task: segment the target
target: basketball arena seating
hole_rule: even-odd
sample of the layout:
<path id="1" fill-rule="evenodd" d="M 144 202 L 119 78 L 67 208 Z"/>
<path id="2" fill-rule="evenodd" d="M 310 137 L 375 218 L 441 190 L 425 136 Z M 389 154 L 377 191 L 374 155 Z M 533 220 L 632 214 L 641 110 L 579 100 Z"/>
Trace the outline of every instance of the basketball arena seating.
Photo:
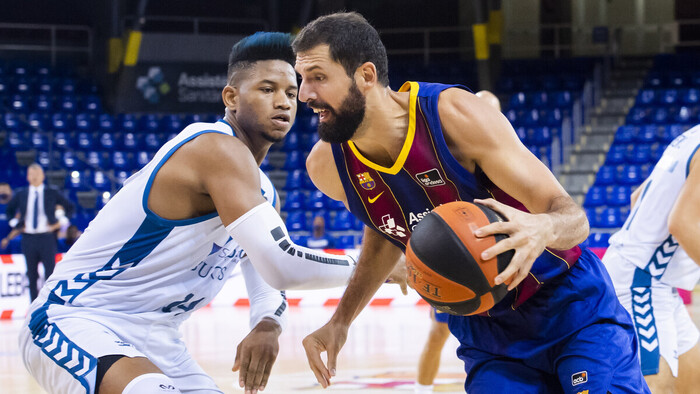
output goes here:
<path id="1" fill-rule="evenodd" d="M 593 246 L 607 246 L 609 233 L 622 226 L 629 214 L 630 195 L 647 177 L 669 143 L 680 134 L 700 122 L 700 71 L 692 68 L 700 60 L 697 55 L 660 55 L 655 58 L 653 67 L 646 78 L 644 85 L 637 94 L 634 105 L 630 110 L 626 118 L 626 123 L 618 128 L 604 164 L 598 171 L 594 183 L 588 191 L 584 203 L 593 232 L 588 242 Z"/>
<path id="2" fill-rule="evenodd" d="M 13 63 L 0 66 L 0 180 L 6 180 L 14 187 L 26 186 L 26 165 L 36 160 L 47 170 L 47 181 L 63 190 L 77 204 L 77 212 L 72 222 L 83 229 L 127 177 L 147 163 L 162 144 L 170 139 L 186 125 L 195 121 L 215 121 L 221 114 L 110 114 L 104 111 L 98 88 L 89 79 L 79 76 L 75 68 Z M 693 63 L 662 55 L 657 61 L 627 118 L 627 122 L 618 129 L 614 142 L 585 199 L 584 205 L 593 229 L 588 241 L 591 246 L 606 246 L 610 233 L 623 224 L 629 210 L 629 194 L 646 178 L 668 143 L 690 126 L 700 121 L 700 73 L 685 69 L 683 65 Z M 585 81 L 591 77 L 595 59 L 565 59 L 561 60 L 505 60 L 502 66 L 503 72 L 495 91 L 502 100 L 503 109 L 523 143 L 547 165 L 555 164 L 563 153 L 561 147 L 562 133 L 568 132 L 574 107 L 581 97 Z M 343 204 L 325 197 L 314 186 L 305 171 L 305 159 L 318 138 L 316 132 L 317 118 L 305 105 L 300 104 L 296 122 L 285 141 L 274 145 L 261 167 L 270 177 L 280 193 L 283 214 L 293 239 L 303 244 L 311 234 L 313 218 L 321 215 L 325 220 L 327 233 L 338 248 L 352 248 L 361 242 L 362 223 L 344 209 Z M 474 63 L 441 62 L 425 67 L 419 62 L 395 61 L 390 78 L 394 90 L 405 80 L 425 80 L 476 86 L 476 72 Z M 0 216 L 0 235 L 9 231 L 5 217 Z M 19 240 L 11 242 L 9 253 L 19 253 Z"/>

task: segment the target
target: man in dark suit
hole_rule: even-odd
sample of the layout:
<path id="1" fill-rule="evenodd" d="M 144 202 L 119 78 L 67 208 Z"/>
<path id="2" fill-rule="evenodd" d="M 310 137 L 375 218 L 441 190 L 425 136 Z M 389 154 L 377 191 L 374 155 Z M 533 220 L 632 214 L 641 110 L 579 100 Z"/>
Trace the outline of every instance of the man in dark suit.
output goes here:
<path id="1" fill-rule="evenodd" d="M 27 172 L 28 188 L 18 191 L 6 207 L 7 218 L 16 218 L 11 225 L 22 232 L 21 248 L 26 260 L 29 283 L 30 296 L 32 301 L 38 296 L 38 262 L 42 262 L 44 266 L 45 278 L 49 277 L 54 269 L 57 250 L 57 243 L 55 232 L 60 226 L 56 216 L 56 210 L 58 205 L 62 206 L 67 217 L 71 217 L 74 207 L 73 203 L 64 197 L 58 190 L 43 184 L 45 177 L 41 166 L 35 163 L 29 166 Z"/>

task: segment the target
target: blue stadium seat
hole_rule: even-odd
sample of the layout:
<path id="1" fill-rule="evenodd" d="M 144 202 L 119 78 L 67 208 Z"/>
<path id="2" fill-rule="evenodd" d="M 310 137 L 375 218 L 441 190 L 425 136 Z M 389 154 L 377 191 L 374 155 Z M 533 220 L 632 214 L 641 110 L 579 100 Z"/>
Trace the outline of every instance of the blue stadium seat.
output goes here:
<path id="1" fill-rule="evenodd" d="M 633 144 L 628 147 L 626 158 L 627 162 L 631 164 L 646 164 L 651 162 L 651 144 L 644 143 L 642 144 Z"/>
<path id="2" fill-rule="evenodd" d="M 515 127 L 521 126 L 519 122 L 519 118 L 525 114 L 522 110 L 518 111 L 517 111 L 513 109 L 510 109 L 505 112 L 505 115 L 508 119 L 511 124 Z"/>
<path id="3" fill-rule="evenodd" d="M 535 127 L 527 130 L 528 137 L 527 139 L 528 143 L 534 145 L 538 147 L 551 145 L 553 140 L 552 134 L 549 127 Z"/>
<path id="4" fill-rule="evenodd" d="M 137 126 L 136 128 L 137 122 L 136 117 L 132 114 L 119 114 L 118 118 L 116 123 L 119 130 L 125 133 L 135 133 L 137 130 Z"/>
<path id="5" fill-rule="evenodd" d="M 512 95 L 511 96 L 509 102 L 509 109 L 523 109 L 527 107 L 528 106 L 526 94 L 525 93 L 521 91 L 522 92 L 517 92 Z"/>
<path id="6" fill-rule="evenodd" d="M 139 149 L 140 145 L 138 135 L 133 132 L 126 132 L 122 134 L 121 145 L 125 150 L 130 151 L 135 151 Z"/>
<path id="7" fill-rule="evenodd" d="M 72 131 L 73 126 L 73 122 L 64 114 L 60 113 L 57 113 L 52 116 L 51 120 L 52 126 L 55 131 L 68 131 L 68 132 Z"/>
<path id="8" fill-rule="evenodd" d="M 149 152 L 145 151 L 137 151 L 135 155 L 136 165 L 138 169 L 142 168 L 150 162 L 153 157 L 153 154 Z"/>
<path id="9" fill-rule="evenodd" d="M 641 183 L 645 178 L 644 178 L 641 166 L 637 165 L 622 165 L 617 167 L 615 179 L 618 184 L 625 185 L 637 185 Z"/>
<path id="10" fill-rule="evenodd" d="M 309 173 L 304 170 L 302 173 L 302 187 L 307 190 L 313 191 L 317 190 L 316 186 L 314 185 L 309 176 L 308 174 Z"/>
<path id="11" fill-rule="evenodd" d="M 71 148 L 72 144 L 72 138 L 71 138 L 69 133 L 65 132 L 54 132 L 53 137 L 54 143 L 57 148 L 62 150 L 69 149 Z"/>
<path id="12" fill-rule="evenodd" d="M 107 114 L 101 114 L 98 119 L 99 130 L 103 132 L 114 132 L 115 127 L 115 123 L 114 119 L 111 115 Z"/>
<path id="13" fill-rule="evenodd" d="M 48 168 L 52 167 L 53 162 L 52 157 L 47 151 L 41 151 L 37 152 L 36 162 L 42 166 L 42 168 Z M 57 152 L 53 152 L 54 154 Z"/>
<path id="14" fill-rule="evenodd" d="M 319 140 L 319 138 L 318 133 L 306 133 L 301 135 L 300 140 L 300 149 L 306 152 L 309 152 Z"/>
<path id="15" fill-rule="evenodd" d="M 633 107 L 630 111 L 627 116 L 627 123 L 634 125 L 646 124 L 649 120 L 649 110 L 646 108 L 637 107 Z"/>
<path id="16" fill-rule="evenodd" d="M 656 91 L 653 89 L 643 89 L 641 90 L 640 90 L 637 96 L 636 103 L 639 105 L 653 105 L 656 101 Z"/>
<path id="17" fill-rule="evenodd" d="M 70 78 L 64 78 L 63 80 L 59 81 L 59 89 L 61 93 L 66 94 L 74 94 L 76 91 L 76 85 L 74 80 Z"/>
<path id="18" fill-rule="evenodd" d="M 558 128 L 562 126 L 563 118 L 560 108 L 554 108 L 547 110 L 540 110 L 540 123 L 550 127 L 554 127 Z"/>
<path id="19" fill-rule="evenodd" d="M 119 148 L 119 146 L 115 137 L 119 135 L 117 133 L 116 135 L 111 132 L 102 132 L 98 133 L 99 137 L 99 144 L 102 149 L 109 151 Z"/>
<path id="20" fill-rule="evenodd" d="M 113 151 L 111 154 L 111 160 L 112 168 L 116 170 L 120 170 L 129 171 L 133 168 L 132 160 L 126 152 L 120 151 Z"/>
<path id="21" fill-rule="evenodd" d="M 282 169 L 290 171 L 297 169 L 302 169 L 305 167 L 305 163 L 304 158 L 302 153 L 298 151 L 292 151 L 288 152 Z"/>
<path id="22" fill-rule="evenodd" d="M 298 134 L 294 132 L 289 132 L 291 133 L 288 133 L 284 140 L 283 145 L 281 150 L 287 152 L 298 150 L 300 146 L 300 139 Z"/>
<path id="23" fill-rule="evenodd" d="M 309 231 L 308 220 L 304 211 L 293 211 L 288 213 L 286 220 L 286 225 L 289 231 Z"/>
<path id="24" fill-rule="evenodd" d="M 642 126 L 638 129 L 637 135 L 636 133 L 634 140 L 636 143 L 640 143 L 645 144 L 652 143 L 656 141 L 658 137 L 659 127 L 654 125 L 648 125 Z"/>
<path id="25" fill-rule="evenodd" d="M 142 116 L 139 122 L 139 128 L 140 132 L 145 133 L 155 133 L 160 131 L 161 126 L 161 122 L 158 116 L 154 114 L 147 114 Z"/>
<path id="26" fill-rule="evenodd" d="M 592 232 L 588 238 L 588 246 L 590 247 L 607 248 L 609 245 L 609 239 L 611 235 L 610 233 L 600 232 Z"/>
<path id="27" fill-rule="evenodd" d="M 625 144 L 629 143 L 634 142 L 637 132 L 638 127 L 633 126 L 625 125 L 619 127 L 615 135 L 614 140 L 614 144 Z"/>
<path id="28" fill-rule="evenodd" d="M 668 122 L 669 118 L 669 109 L 665 107 L 658 107 L 652 111 L 651 118 L 651 122 L 660 125 L 662 125 Z"/>
<path id="29" fill-rule="evenodd" d="M 351 249 L 355 248 L 356 244 L 355 241 L 355 237 L 351 235 L 342 235 L 337 238 L 335 244 L 335 248 L 340 249 Z"/>
<path id="30" fill-rule="evenodd" d="M 85 160 L 90 167 L 95 168 L 104 168 L 106 162 L 101 152 L 95 151 L 86 152 Z"/>
<path id="31" fill-rule="evenodd" d="M 352 229 L 353 225 L 354 218 L 348 210 L 344 210 L 338 212 L 335 216 L 331 222 L 330 229 L 336 231 L 346 231 Z"/>
<path id="32" fill-rule="evenodd" d="M 553 103 L 555 107 L 562 108 L 570 108 L 573 104 L 574 100 L 570 91 L 559 91 L 554 94 L 554 98 Z"/>
<path id="33" fill-rule="evenodd" d="M 684 91 L 681 96 L 680 103 L 684 105 L 697 105 L 700 101 L 700 91 L 696 88 L 689 88 Z"/>
<path id="34" fill-rule="evenodd" d="M 95 137 L 93 133 L 85 132 L 78 132 L 76 136 L 76 148 L 85 151 L 93 149 L 96 146 L 95 141 Z"/>
<path id="35" fill-rule="evenodd" d="M 309 237 L 305 235 L 294 233 L 290 233 L 290 238 L 295 244 L 303 246 L 307 246 L 307 241 Z"/>
<path id="36" fill-rule="evenodd" d="M 21 121 L 17 115 L 11 112 L 5 114 L 3 121 L 3 125 L 5 130 L 12 131 L 22 131 L 25 129 L 24 125 Z"/>
<path id="37" fill-rule="evenodd" d="M 616 167 L 608 165 L 605 165 L 600 167 L 596 176 L 595 185 L 602 186 L 606 186 L 615 183 Z"/>
<path id="38" fill-rule="evenodd" d="M 107 191 L 111 190 L 111 182 L 104 171 L 93 171 L 91 179 L 91 186 L 96 189 L 102 191 Z"/>
<path id="39" fill-rule="evenodd" d="M 39 94 L 45 95 L 49 95 L 53 93 L 54 93 L 55 89 L 54 83 L 52 80 L 48 79 L 43 79 L 38 82 L 37 86 L 37 90 Z"/>
<path id="40" fill-rule="evenodd" d="M 118 183 L 121 185 L 127 180 L 130 175 L 131 174 L 127 171 L 123 170 L 119 170 L 114 172 L 114 176 Z"/>
<path id="41" fill-rule="evenodd" d="M 30 133 L 26 132 L 10 131 L 7 136 L 7 143 L 9 147 L 13 150 L 24 150 L 29 148 L 29 141 Z"/>
<path id="42" fill-rule="evenodd" d="M 100 98 L 96 95 L 88 95 L 83 97 L 81 108 L 85 112 L 94 114 L 102 112 L 102 107 Z"/>
<path id="43" fill-rule="evenodd" d="M 693 110 L 689 107 L 685 106 L 681 106 L 678 110 L 673 113 L 672 120 L 676 123 L 689 124 L 695 122 L 695 115 Z"/>
<path id="44" fill-rule="evenodd" d="M 308 198 L 305 205 L 306 209 L 311 210 L 318 210 L 326 208 L 326 197 L 320 190 L 316 190 L 309 193 Z"/>
<path id="45" fill-rule="evenodd" d="M 28 102 L 28 96 L 14 95 L 10 101 L 10 107 L 14 113 L 24 113 L 30 110 L 30 106 Z"/>
<path id="46" fill-rule="evenodd" d="M 67 176 L 65 185 L 66 189 L 78 191 L 88 190 L 88 187 L 84 178 L 85 177 L 84 173 L 80 171 L 75 170 L 70 172 L 69 172 Z"/>
<path id="47" fill-rule="evenodd" d="M 42 94 L 36 97 L 34 101 L 34 106 L 35 110 L 44 113 L 52 113 L 54 108 L 53 104 L 53 100 L 47 96 Z"/>
<path id="48" fill-rule="evenodd" d="M 669 125 L 664 128 L 661 135 L 661 142 L 668 144 L 684 132 L 682 125 L 676 124 L 672 124 L 674 125 Z"/>
<path id="49" fill-rule="evenodd" d="M 297 169 L 297 170 L 290 171 L 288 172 L 284 188 L 284 190 L 288 190 L 288 191 L 301 189 L 303 186 L 303 174 L 301 170 Z"/>
<path id="50" fill-rule="evenodd" d="M 46 135 L 44 133 L 35 131 L 31 133 L 31 147 L 38 150 L 44 150 L 48 149 L 48 139 Z"/>
<path id="51" fill-rule="evenodd" d="M 365 225 L 359 218 L 355 217 L 354 217 L 353 221 L 353 225 L 352 229 L 358 231 L 363 231 L 365 227 Z"/>
<path id="52" fill-rule="evenodd" d="M 58 109 L 65 113 L 73 113 L 77 110 L 77 106 L 76 97 L 72 95 L 64 95 L 59 98 L 58 103 Z"/>
<path id="53" fill-rule="evenodd" d="M 330 210 L 346 210 L 345 206 L 343 202 L 338 200 L 334 200 L 330 198 L 326 198 L 326 208 Z"/>
<path id="54" fill-rule="evenodd" d="M 605 165 L 617 165 L 626 163 L 627 149 L 627 145 L 621 144 L 613 144 L 610 148 L 606 156 Z"/>
<path id="55" fill-rule="evenodd" d="M 529 127 L 541 125 L 540 120 L 540 114 L 538 110 L 536 109 L 533 109 L 526 111 L 522 120 L 522 124 L 525 126 L 529 126 Z"/>
<path id="56" fill-rule="evenodd" d="M 587 192 L 585 198 L 583 206 L 589 208 L 600 206 L 605 204 L 605 187 L 601 186 L 592 186 Z"/>
<path id="57" fill-rule="evenodd" d="M 621 227 L 624 222 L 621 213 L 620 209 L 611 207 L 610 208 L 606 208 L 601 211 L 599 218 L 597 221 L 597 227 L 606 228 L 616 228 Z"/>
<path id="58" fill-rule="evenodd" d="M 614 185 L 616 186 L 609 187 L 606 191 L 605 201 L 606 205 L 611 206 L 624 206 L 629 205 L 632 189 L 628 186 Z"/>
<path id="59" fill-rule="evenodd" d="M 550 104 L 550 98 L 549 94 L 545 91 L 538 91 L 531 94 L 531 99 L 532 105 L 533 107 L 542 108 L 548 107 Z"/>
<path id="60" fill-rule="evenodd" d="M 304 193 L 299 190 L 292 190 L 287 193 L 285 200 L 283 209 L 286 211 L 302 210 L 305 209 L 304 200 L 305 202 L 305 197 Z"/>
<path id="61" fill-rule="evenodd" d="M 658 99 L 659 104 L 666 105 L 673 105 L 677 103 L 679 94 L 677 89 L 666 89 L 661 92 L 659 99 L 658 97 Z"/>
<path id="62" fill-rule="evenodd" d="M 46 131 L 49 128 L 50 120 L 47 114 L 43 113 L 32 112 L 27 115 L 27 120 L 31 129 L 42 131 Z"/>
<path id="63" fill-rule="evenodd" d="M 157 151 L 163 144 L 163 135 L 151 132 L 144 135 L 143 143 L 145 148 L 150 151 Z"/>

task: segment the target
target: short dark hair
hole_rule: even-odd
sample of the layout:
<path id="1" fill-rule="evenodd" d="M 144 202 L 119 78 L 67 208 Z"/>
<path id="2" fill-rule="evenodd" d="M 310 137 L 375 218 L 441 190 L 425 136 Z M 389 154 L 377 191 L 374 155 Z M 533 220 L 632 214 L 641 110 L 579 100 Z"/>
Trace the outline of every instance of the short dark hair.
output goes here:
<path id="1" fill-rule="evenodd" d="M 376 67 L 379 83 L 385 86 L 389 86 L 388 69 L 388 62 L 385 48 L 375 28 L 361 15 L 355 12 L 342 12 L 320 17 L 306 25 L 298 34 L 292 45 L 296 53 L 309 50 L 319 45 L 325 44 L 329 45 L 331 58 L 342 65 L 350 77 L 360 65 L 366 62 L 372 62 Z"/>
<path id="2" fill-rule="evenodd" d="M 295 55 L 291 46 L 292 37 L 289 33 L 273 32 L 257 32 L 252 35 L 243 38 L 232 47 L 229 57 L 228 68 L 228 81 L 230 82 L 233 75 L 238 71 L 248 66 L 252 63 L 265 60 L 282 60 L 294 66 L 295 62 Z"/>

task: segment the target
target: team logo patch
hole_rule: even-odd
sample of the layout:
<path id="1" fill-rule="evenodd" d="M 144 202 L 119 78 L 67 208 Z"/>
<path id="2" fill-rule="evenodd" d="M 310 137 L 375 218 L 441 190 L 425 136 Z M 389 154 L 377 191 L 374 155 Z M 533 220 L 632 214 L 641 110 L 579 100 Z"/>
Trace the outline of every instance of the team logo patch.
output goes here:
<path id="1" fill-rule="evenodd" d="M 574 386 L 585 383 L 588 381 L 588 376 L 587 371 L 583 371 L 576 373 L 571 376 L 572 381 L 572 385 Z"/>
<path id="2" fill-rule="evenodd" d="M 589 394 L 589 390 L 584 390 L 582 391 L 575 393 L 577 394 Z"/>
<path id="3" fill-rule="evenodd" d="M 416 174 L 416 178 L 424 185 L 422 186 L 431 187 L 439 186 L 445 184 L 445 182 L 442 178 L 438 170 L 436 168 L 420 173 Z"/>
<path id="4" fill-rule="evenodd" d="M 371 177 L 369 173 L 370 172 L 362 172 L 364 173 L 356 174 L 356 175 L 359 181 L 361 187 L 366 190 L 371 190 L 375 188 L 376 184 L 376 183 Z"/>
<path id="5" fill-rule="evenodd" d="M 391 217 L 391 216 L 387 214 L 382 217 L 383 225 L 379 227 L 379 231 L 380 230 L 393 237 L 397 237 L 401 238 L 406 237 L 406 229 L 396 224 L 395 219 Z"/>

